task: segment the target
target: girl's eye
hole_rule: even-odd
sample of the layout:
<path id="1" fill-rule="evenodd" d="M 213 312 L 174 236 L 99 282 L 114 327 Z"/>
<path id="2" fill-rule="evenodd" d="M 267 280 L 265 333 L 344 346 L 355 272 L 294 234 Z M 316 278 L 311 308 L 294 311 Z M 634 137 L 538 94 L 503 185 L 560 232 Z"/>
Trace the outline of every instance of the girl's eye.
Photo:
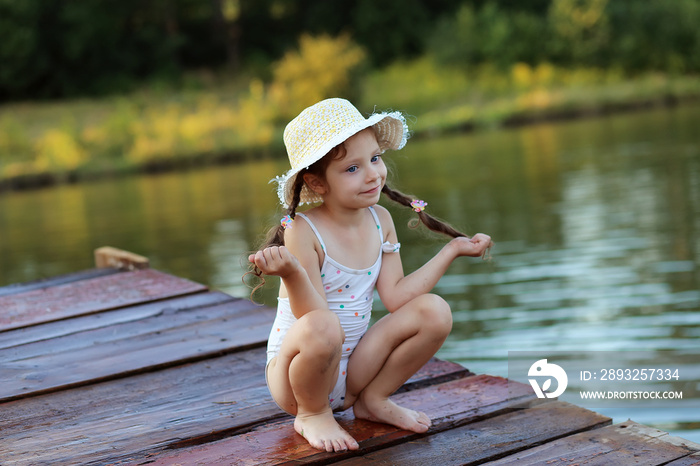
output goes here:
<path id="1" fill-rule="evenodd" d="M 380 159 L 380 155 L 374 155 L 371 160 L 371 162 L 376 162 Z"/>
<path id="2" fill-rule="evenodd" d="M 350 167 L 346 170 L 346 171 L 350 173 L 355 173 L 353 172 L 357 171 L 358 167 L 356 166 L 352 166 Z"/>

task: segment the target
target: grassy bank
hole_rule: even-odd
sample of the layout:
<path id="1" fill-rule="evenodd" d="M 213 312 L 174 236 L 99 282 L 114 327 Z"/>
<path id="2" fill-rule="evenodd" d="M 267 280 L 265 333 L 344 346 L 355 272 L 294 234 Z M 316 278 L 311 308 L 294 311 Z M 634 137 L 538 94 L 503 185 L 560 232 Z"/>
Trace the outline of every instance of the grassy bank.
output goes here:
<path id="1" fill-rule="evenodd" d="M 290 95 L 289 89 L 253 80 L 188 92 L 157 92 L 145 90 L 132 95 L 98 100 L 81 100 L 52 103 L 20 103 L 0 107 L 0 188 L 16 188 L 130 172 L 157 170 L 230 161 L 251 156 L 282 154 L 281 131 L 293 107 L 303 104 L 280 99 L 280 95 Z M 438 67 L 429 57 L 397 64 L 366 74 L 352 97 L 362 111 L 397 109 L 411 115 L 414 135 L 429 135 L 449 131 L 484 128 L 556 118 L 577 116 L 693 100 L 700 98 L 700 79 L 695 76 L 674 76 L 657 73 L 647 73 L 632 77 L 615 70 L 557 68 L 546 64 L 534 68 L 520 63 L 505 71 L 487 65 L 468 71 Z"/>
<path id="2" fill-rule="evenodd" d="M 519 63 L 504 73 L 490 66 L 483 66 L 466 73 L 453 69 L 437 68 L 428 58 L 407 63 L 399 63 L 369 77 L 363 96 L 363 104 L 370 109 L 375 102 L 379 108 L 409 109 L 416 118 L 412 129 L 418 134 L 431 134 L 454 130 L 487 128 L 552 119 L 580 116 L 697 100 L 700 95 L 700 78 L 696 76 L 672 76 L 660 73 L 646 73 L 635 76 L 626 76 L 618 70 L 606 70 L 590 68 L 564 69 L 545 64 L 534 67 Z"/>

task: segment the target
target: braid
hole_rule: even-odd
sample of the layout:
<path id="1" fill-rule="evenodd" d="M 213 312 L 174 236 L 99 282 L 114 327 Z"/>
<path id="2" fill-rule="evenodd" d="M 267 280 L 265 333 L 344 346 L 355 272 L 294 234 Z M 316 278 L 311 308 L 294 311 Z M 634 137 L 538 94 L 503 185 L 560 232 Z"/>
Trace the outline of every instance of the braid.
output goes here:
<path id="1" fill-rule="evenodd" d="M 297 176 L 294 183 L 293 188 L 293 192 L 292 201 L 286 213 L 293 219 L 295 218 L 296 214 L 296 210 L 300 204 L 301 198 L 301 193 L 303 188 L 305 184 L 303 177 L 305 170 L 302 170 Z"/>
<path id="2" fill-rule="evenodd" d="M 469 237 L 469 236 L 457 230 L 450 225 L 432 216 L 424 211 L 420 211 L 418 214 L 420 221 L 431 230 L 440 233 L 444 234 L 453 238 L 460 237 Z M 401 192 L 388 187 L 386 184 L 381 191 L 391 200 L 407 207 L 411 207 L 412 198 Z M 418 226 L 417 222 L 414 218 L 414 222 L 409 222 L 409 227 L 414 228 Z"/>
<path id="3" fill-rule="evenodd" d="M 263 244 L 258 250 L 262 250 L 272 246 L 284 246 L 284 228 L 280 223 L 270 229 L 267 234 Z M 300 202 L 302 188 L 304 187 L 303 172 L 296 177 L 293 187 L 293 193 L 292 202 L 285 213 L 294 219 L 296 215 L 296 210 Z M 253 294 L 260 288 L 265 285 L 265 279 L 261 270 L 253 263 L 249 263 L 249 270 L 242 277 L 245 285 L 245 277 L 249 275 L 254 275 L 260 279 L 260 283 L 253 288 L 250 296 L 252 301 Z"/>

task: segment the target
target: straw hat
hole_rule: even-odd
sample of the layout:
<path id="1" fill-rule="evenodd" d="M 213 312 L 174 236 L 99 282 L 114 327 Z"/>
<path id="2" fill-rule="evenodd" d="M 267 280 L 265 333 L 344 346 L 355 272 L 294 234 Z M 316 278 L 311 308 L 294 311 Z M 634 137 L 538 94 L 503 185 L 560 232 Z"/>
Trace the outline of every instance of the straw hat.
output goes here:
<path id="1" fill-rule="evenodd" d="M 387 149 L 398 150 L 405 145 L 409 135 L 405 118 L 400 112 L 382 113 L 375 113 L 366 118 L 347 100 L 338 98 L 330 98 L 317 103 L 305 109 L 286 126 L 283 137 L 292 169 L 272 180 L 278 182 L 278 195 L 281 203 L 286 209 L 292 201 L 293 194 L 292 190 L 298 173 L 321 159 L 332 149 L 360 131 L 373 126 L 376 132 L 379 146 L 382 151 Z M 319 202 L 323 199 L 305 185 L 301 191 L 300 205 Z"/>

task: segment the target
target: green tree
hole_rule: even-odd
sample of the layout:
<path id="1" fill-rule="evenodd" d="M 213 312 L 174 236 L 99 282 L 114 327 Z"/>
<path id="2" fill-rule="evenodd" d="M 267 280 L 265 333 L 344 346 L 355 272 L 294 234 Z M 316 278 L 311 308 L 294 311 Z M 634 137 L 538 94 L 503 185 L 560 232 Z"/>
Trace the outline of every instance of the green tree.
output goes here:
<path id="1" fill-rule="evenodd" d="M 467 67 L 480 63 L 488 62 L 505 67 L 517 62 L 535 64 L 547 57 L 544 55 L 546 39 L 542 32 L 546 27 L 544 20 L 533 13 L 525 10 L 503 10 L 496 1 L 490 1 L 483 4 L 479 10 L 475 10 L 470 4 L 464 4 L 454 16 L 443 17 L 438 23 L 429 39 L 427 48 L 441 63 L 456 64 Z"/>
<path id="2" fill-rule="evenodd" d="M 600 65 L 606 54 L 610 36 L 610 23 L 606 8 L 609 0 L 552 0 L 548 15 L 551 38 L 550 46 L 553 56 L 559 61 L 569 64 L 573 63 L 589 65 Z"/>
<path id="3" fill-rule="evenodd" d="M 642 2 L 634 0 L 617 0 L 610 3 L 609 7 L 612 27 L 611 53 L 615 60 L 627 69 L 635 71 L 653 69 L 675 72 L 700 72 L 700 0 L 646 0 Z"/>
<path id="4" fill-rule="evenodd" d="M 0 59 L 3 65 L 0 74 L 0 99 L 66 96 L 102 93 L 126 88 L 135 79 L 141 79 L 153 74 L 176 72 L 175 47 L 177 40 L 173 31 L 168 29 L 168 0 L 153 0 L 146 2 L 135 0 L 88 0 L 80 2 L 65 0 L 28 0 L 24 1 L 0 0 L 0 29 L 2 36 L 0 43 Z"/>
<path id="5" fill-rule="evenodd" d="M 11 0 L 0 0 L 0 30 L 2 34 L 0 42 L 0 87 L 0 99 L 15 96 L 21 95 L 24 88 L 35 86 L 40 82 L 42 76 L 48 74 L 49 62 L 40 50 L 39 23 L 39 5 L 35 2 L 18 2 Z"/>

